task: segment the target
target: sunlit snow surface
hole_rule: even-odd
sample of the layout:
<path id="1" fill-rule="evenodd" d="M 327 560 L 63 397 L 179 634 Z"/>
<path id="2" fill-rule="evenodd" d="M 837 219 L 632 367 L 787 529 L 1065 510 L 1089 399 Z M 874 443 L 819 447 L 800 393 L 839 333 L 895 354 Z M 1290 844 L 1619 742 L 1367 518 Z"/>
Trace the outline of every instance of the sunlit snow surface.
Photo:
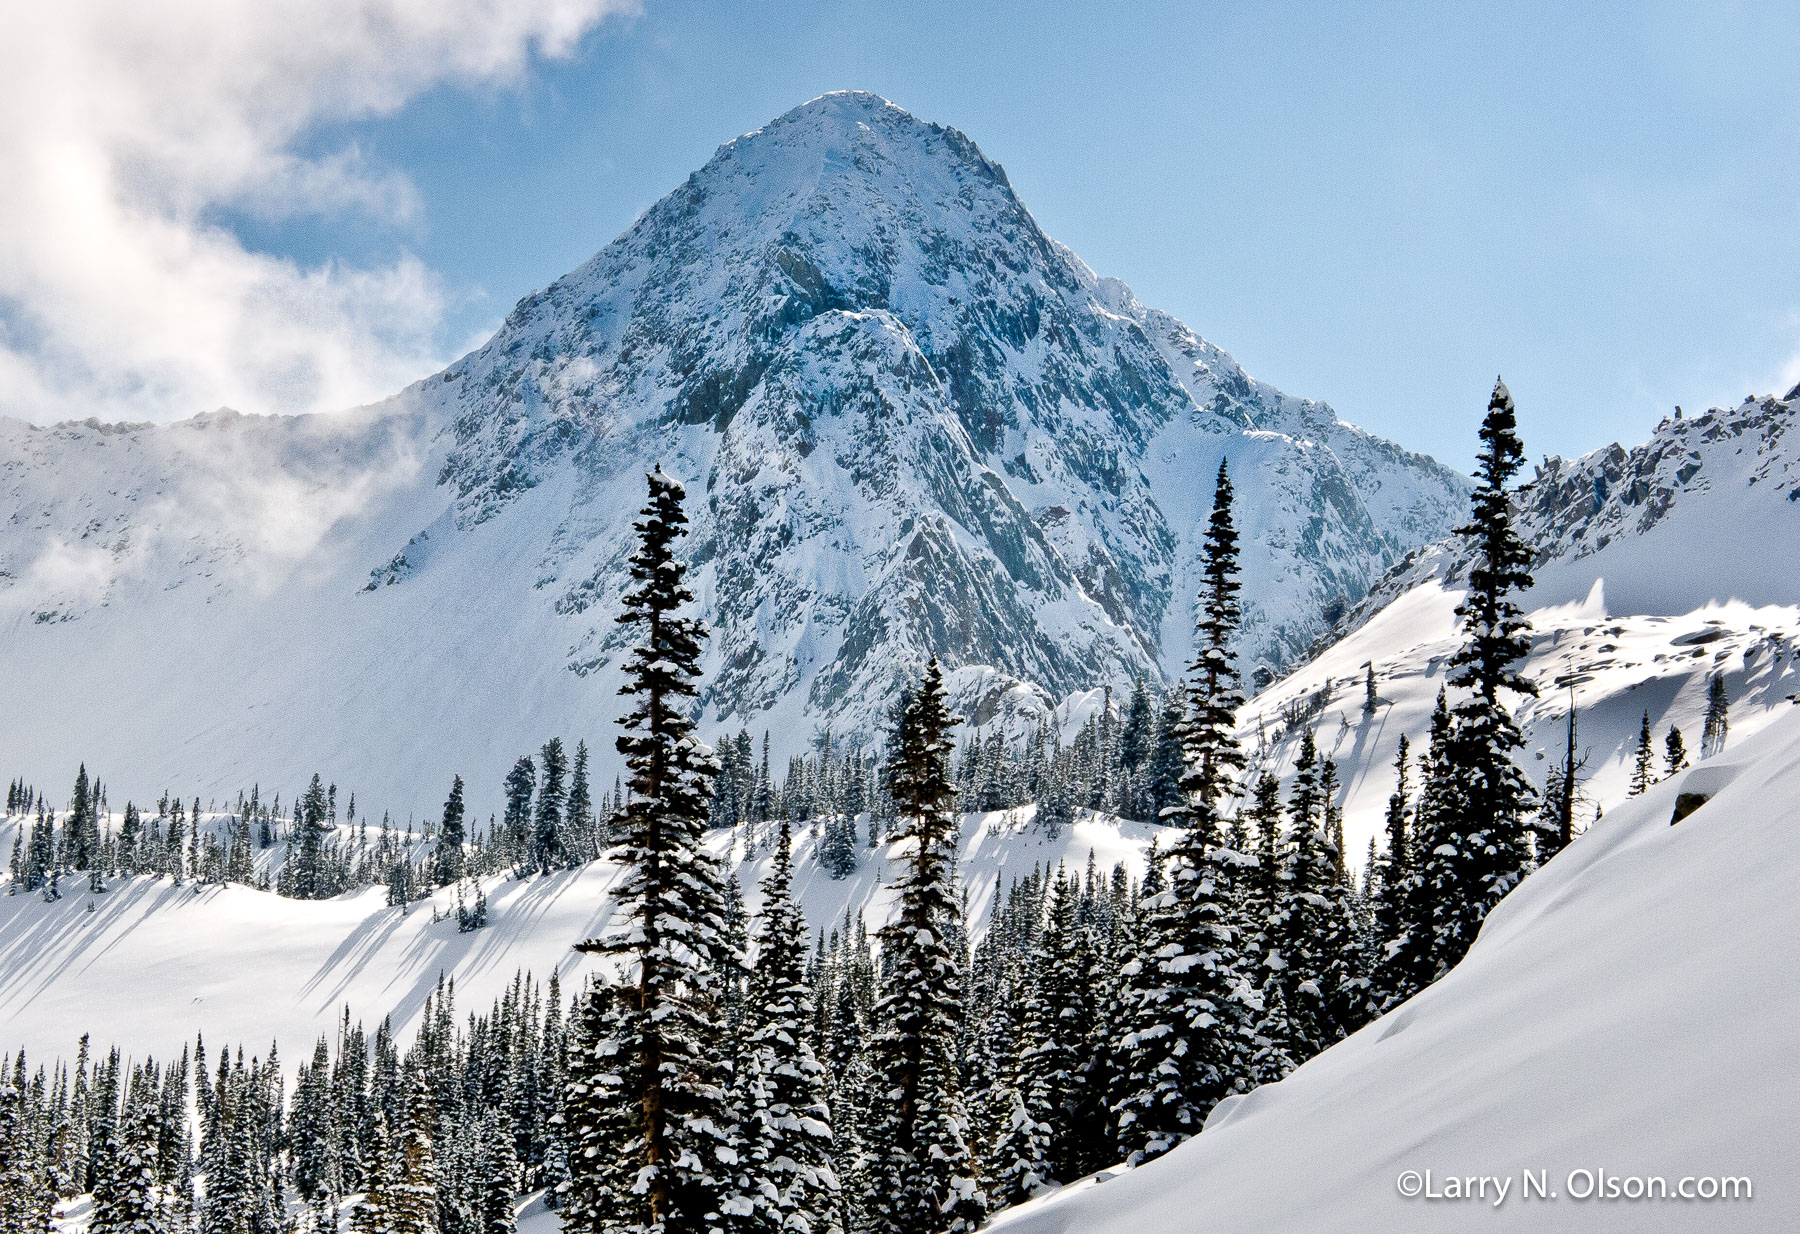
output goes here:
<path id="1" fill-rule="evenodd" d="M 85 877 L 68 879 L 63 900 L 48 905 L 37 894 L 0 895 L 0 1050 L 24 1046 L 33 1057 L 72 1056 L 78 1035 L 91 1031 L 95 1044 L 168 1059 L 202 1031 L 213 1049 L 229 1041 L 261 1053 L 273 1038 L 293 1065 L 347 1008 L 371 1029 L 389 1014 L 402 1040 L 410 1040 L 417 1016 L 441 975 L 454 980 L 461 1008 L 482 1011 L 522 969 L 545 981 L 554 969 L 570 993 L 599 962 L 570 949 L 606 926 L 617 867 L 598 861 L 579 870 L 523 880 L 488 879 L 488 927 L 459 934 L 455 920 L 431 921 L 455 903 L 451 889 L 403 909 L 387 907 L 385 888 L 369 888 L 326 901 L 297 901 L 242 886 L 176 886 L 166 877 L 115 880 L 103 894 L 89 894 Z M 1139 875 L 1148 826 L 1086 817 L 1051 838 L 1031 826 L 1028 812 L 964 816 L 961 874 L 969 888 L 972 925 L 982 930 L 997 886 L 1062 861 L 1082 872 L 1092 852 L 1102 875 L 1121 861 Z M 905 846 L 862 849 L 858 872 L 842 881 L 830 879 L 814 856 L 817 830 L 808 826 L 796 836 L 795 892 L 813 926 L 829 930 L 860 909 L 871 930 L 886 922 L 892 903 L 882 887 Z M 741 843 L 728 851 L 753 912 L 770 859 L 764 851 L 747 856 Z M 10 852 L 19 819 L 0 824 L 0 851 Z M 728 835 L 717 834 L 714 849 L 726 856 Z"/>
<path id="2" fill-rule="evenodd" d="M 1799 1018 L 1800 863 L 1793 804 L 1800 796 L 1800 714 L 1788 712 L 1710 766 L 1691 773 L 1717 795 L 1677 827 L 1669 822 L 1680 778 L 1617 808 L 1499 906 L 1464 963 L 1436 985 L 1276 1084 L 1219 1113 L 1206 1133 L 1156 1163 L 1034 1202 L 996 1221 L 998 1234 L 1189 1234 L 1204 1230 L 1309 1232 L 1482 1230 L 1783 1231 L 1800 1228 L 1794 1112 L 1800 1100 L 1793 1027 Z M 1618 1176 L 1744 1176 L 1752 1181 L 1753 1199 L 1738 1202 L 1578 1201 L 1569 1197 L 1568 1176 L 1578 1168 Z M 1512 1194 L 1501 1204 L 1401 1198 L 1399 1175 L 1430 1169 L 1440 1192 L 1448 1176 L 1510 1176 Z M 1523 1171 L 1544 1172 L 1557 1199 L 1519 1198 Z"/>

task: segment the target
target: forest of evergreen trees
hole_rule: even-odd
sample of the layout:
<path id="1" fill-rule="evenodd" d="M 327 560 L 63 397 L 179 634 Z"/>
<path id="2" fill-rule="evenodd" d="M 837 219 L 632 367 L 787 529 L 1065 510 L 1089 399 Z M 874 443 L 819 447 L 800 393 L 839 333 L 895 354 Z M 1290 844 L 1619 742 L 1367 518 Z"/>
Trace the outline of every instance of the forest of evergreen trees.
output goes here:
<path id="1" fill-rule="evenodd" d="M 824 742 L 777 781 L 747 732 L 713 750 L 696 739 L 691 714 L 705 629 L 687 617 L 681 486 L 653 472 L 622 621 L 634 635 L 619 744 L 629 775 L 595 803 L 582 744 L 570 763 L 555 740 L 508 775 L 504 812 L 469 829 L 459 779 L 427 843 L 382 821 L 375 844 L 317 777 L 289 810 L 241 799 L 221 833 L 196 841 L 198 807 L 170 801 L 103 834 L 104 792 L 83 774 L 60 827 L 30 787 L 15 782 L 7 803 L 38 815 L 14 862 L 14 890 L 49 889 L 75 871 L 249 879 L 252 847 L 286 846 L 272 890 L 326 896 L 357 881 L 388 881 L 395 897 L 507 870 L 529 875 L 606 854 L 622 866 L 607 934 L 573 943 L 614 963 L 572 998 L 523 976 L 487 1013 L 457 1021 L 452 987 L 441 986 L 404 1054 L 385 1022 L 370 1041 L 347 1014 L 334 1039 L 319 1041 L 288 1094 L 273 1046 L 263 1060 L 223 1051 L 211 1071 L 202 1045 L 172 1064 L 89 1059 L 34 1070 L 20 1053 L 0 1076 L 0 1229 L 40 1230 L 54 1198 L 93 1193 L 95 1234 L 321 1230 L 342 1213 L 359 1232 L 506 1234 L 517 1195 L 541 1188 L 574 1232 L 932 1234 L 977 1228 L 990 1213 L 1114 1163 L 1150 1161 L 1199 1133 L 1217 1103 L 1278 1079 L 1452 968 L 1498 900 L 1572 837 L 1578 766 L 1571 716 L 1567 761 L 1540 795 L 1524 779 L 1512 701 L 1535 690 L 1517 671 L 1529 642 L 1516 595 L 1531 582 L 1506 495 L 1522 459 L 1510 394 L 1498 383 L 1486 415 L 1468 538 L 1476 549 L 1451 676 L 1415 757 L 1402 741 L 1381 849 L 1356 880 L 1344 852 L 1337 771 L 1297 712 L 1298 761 L 1287 791 L 1234 736 L 1241 695 L 1230 650 L 1241 619 L 1232 485 L 1222 463 L 1207 531 L 1195 658 L 1181 685 L 1157 698 L 1141 684 L 1063 745 L 1048 730 L 1019 745 L 991 739 L 956 750 L 941 668 L 934 658 L 904 690 L 880 757 Z M 1048 828 L 1089 807 L 1162 821 L 1141 881 L 1124 868 L 1041 869 L 1006 888 L 979 943 L 970 939 L 956 867 L 957 811 L 1032 804 Z M 873 935 L 855 918 L 815 934 L 791 895 L 793 831 L 821 819 L 820 860 L 844 874 L 870 843 L 893 842 L 895 920 Z M 755 920 L 747 920 L 735 881 L 703 843 L 714 825 L 736 826 L 774 856 Z M 1674 731 L 1663 743 L 1671 770 L 1686 756 Z M 1723 739 L 1723 688 L 1706 740 Z"/>

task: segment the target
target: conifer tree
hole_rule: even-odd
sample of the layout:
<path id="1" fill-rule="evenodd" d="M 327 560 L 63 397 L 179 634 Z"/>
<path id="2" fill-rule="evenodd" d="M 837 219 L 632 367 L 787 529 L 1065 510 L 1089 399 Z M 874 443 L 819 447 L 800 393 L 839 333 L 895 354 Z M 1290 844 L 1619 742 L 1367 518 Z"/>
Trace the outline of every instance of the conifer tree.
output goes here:
<path id="1" fill-rule="evenodd" d="M 1441 974 L 1437 949 L 1437 920 L 1444 908 L 1440 886 L 1428 876 L 1441 864 L 1442 854 L 1434 852 L 1444 836 L 1456 836 L 1463 802 L 1460 784 L 1449 768 L 1452 719 L 1445 689 L 1440 689 L 1429 725 L 1429 738 L 1422 768 L 1422 787 L 1413 815 L 1409 845 L 1409 866 L 1402 881 L 1391 892 L 1400 911 L 1399 932 L 1386 940 L 1386 958 L 1380 983 L 1387 1001 L 1383 1010 L 1407 999 Z"/>
<path id="2" fill-rule="evenodd" d="M 1385 816 L 1386 852 L 1370 864 L 1375 873 L 1374 913 L 1373 931 L 1379 949 L 1374 958 L 1373 978 L 1376 1008 L 1388 1006 L 1397 990 L 1398 984 L 1391 972 L 1390 950 L 1406 932 L 1406 891 L 1412 872 L 1412 838 L 1408 830 L 1412 810 L 1410 772 L 1410 743 L 1403 733 L 1399 739 L 1395 765 L 1395 788 L 1389 799 Z"/>
<path id="3" fill-rule="evenodd" d="M 9 1076 L 0 1073 L 0 1230 L 37 1233 L 48 1230 L 54 1192 L 43 1180 L 22 1091 Z"/>
<path id="4" fill-rule="evenodd" d="M 97 1181 L 90 1230 L 91 1234 L 171 1234 L 172 1227 L 158 1192 L 158 1138 L 154 1107 L 142 1102 L 135 1104 L 125 1121 L 114 1121 L 111 1165 Z"/>
<path id="5" fill-rule="evenodd" d="M 1273 948 L 1268 964 L 1270 982 L 1278 987 L 1290 1023 L 1268 1029 L 1300 1062 L 1326 1047 L 1336 1036 L 1329 1004 L 1330 984 L 1327 974 L 1333 958 L 1329 948 L 1336 942 L 1329 891 L 1335 871 L 1324 820 L 1315 737 L 1308 729 L 1303 734 L 1288 804 L 1289 830 L 1281 861 L 1276 908 L 1269 927 Z"/>
<path id="6" fill-rule="evenodd" d="M 461 877 L 463 868 L 463 846 L 466 841 L 464 787 L 461 776 L 455 774 L 449 796 L 444 806 L 438 830 L 436 856 L 435 880 L 440 886 L 454 883 Z"/>
<path id="7" fill-rule="evenodd" d="M 584 740 L 579 740 L 571 769 L 567 808 L 566 826 L 568 837 L 566 847 L 571 861 L 584 862 L 597 856 L 595 849 L 595 816 L 591 792 L 588 749 Z"/>
<path id="8" fill-rule="evenodd" d="M 951 715 L 944 692 L 941 668 L 934 656 L 917 688 L 910 692 L 889 755 L 887 787 L 900 817 L 896 838 L 912 845 L 895 890 L 899 901 L 897 919 L 882 932 L 882 993 L 872 1017 L 878 1031 L 869 1049 L 878 1099 L 866 1131 L 862 1206 L 870 1234 L 935 1234 L 972 1229 L 983 1219 L 985 1203 L 977 1185 L 956 1061 L 958 1032 L 962 1015 L 962 966 L 952 944 L 959 908 L 951 874 L 958 834 L 949 810 L 955 794 L 949 774 Z"/>
<path id="9" fill-rule="evenodd" d="M 564 815 L 566 800 L 567 757 L 561 739 L 553 736 L 540 750 L 541 779 L 538 786 L 533 835 L 531 863 L 538 872 L 547 872 L 564 867 L 569 863 L 564 834 Z"/>
<path id="10" fill-rule="evenodd" d="M 1684 738 L 1679 728 L 1671 725 L 1665 737 L 1664 768 L 1665 778 L 1685 769 L 1689 766 Z"/>
<path id="11" fill-rule="evenodd" d="M 570 1033 L 566 1087 L 558 1132 L 568 1152 L 567 1177 L 558 1184 L 557 1206 L 566 1229 L 591 1234 L 616 1228 L 608 1223 L 617 1215 L 629 1215 L 630 1208 L 615 1208 L 615 1196 L 629 1196 L 639 1168 L 642 1149 L 635 1141 L 638 1123 L 627 1092 L 627 1059 L 619 1057 L 615 1038 L 617 986 L 596 978 L 576 1002 Z"/>
<path id="12" fill-rule="evenodd" d="M 1221 809 L 1245 761 L 1235 739 L 1236 709 L 1242 704 L 1230 647 L 1241 621 L 1237 572 L 1237 538 L 1231 515 L 1232 488 L 1225 464 L 1221 461 L 1206 538 L 1195 660 L 1188 673 L 1186 714 L 1180 727 L 1183 767 L 1176 800 L 1163 808 L 1162 820 L 1180 829 L 1170 850 L 1168 890 L 1147 903 L 1141 953 L 1127 965 L 1127 1008 L 1115 1105 L 1120 1146 L 1133 1163 L 1156 1157 L 1201 1130 L 1206 1115 L 1220 1099 L 1248 1085 L 1256 996 L 1241 971 L 1242 922 L 1232 884 L 1247 858 L 1227 846 Z"/>
<path id="13" fill-rule="evenodd" d="M 1707 707 L 1704 716 L 1702 742 L 1702 757 L 1710 757 L 1720 752 L 1724 746 L 1729 732 L 1729 701 L 1723 673 L 1715 673 L 1709 678 Z"/>
<path id="14" fill-rule="evenodd" d="M 415 1080 L 409 1113 L 399 1145 L 393 1175 L 386 1189 L 385 1202 L 387 1229 L 392 1234 L 438 1234 L 438 1194 L 439 1172 L 433 1140 L 435 1110 L 431 1088 L 425 1073 L 421 1072 Z"/>
<path id="15" fill-rule="evenodd" d="M 740 1158 L 748 1175 L 745 1190 L 754 1206 L 752 1226 L 760 1230 L 838 1234 L 838 1181 L 832 1165 L 833 1144 L 824 1070 L 813 1049 L 809 1033 L 816 1011 L 806 973 L 808 928 L 792 896 L 791 837 L 787 820 L 781 822 L 772 870 L 763 883 L 764 899 L 758 922 L 756 963 L 751 975 L 741 1072 L 744 1118 Z"/>
<path id="16" fill-rule="evenodd" d="M 1092 972 L 1078 920 L 1079 888 L 1060 866 L 1047 894 L 1045 916 L 1031 959 L 1032 973 L 1022 1011 L 1023 1029 L 1018 1051 L 1016 1086 L 1032 1122 L 1051 1129 L 1046 1149 L 1047 1179 L 1069 1183 L 1085 1173 L 1085 1067 L 1096 1020 Z"/>
<path id="17" fill-rule="evenodd" d="M 475 1219 L 472 1234 L 516 1234 L 515 1194 L 519 1189 L 520 1167 L 515 1147 L 516 1133 L 514 1122 L 503 1105 L 492 1111 L 481 1123 L 476 1174 L 473 1179 Z"/>
<path id="18" fill-rule="evenodd" d="M 1145 776 L 1144 812 L 1151 821 L 1159 819 L 1163 809 L 1176 801 L 1183 769 L 1182 736 L 1185 707 L 1185 690 L 1178 682 L 1165 693 L 1157 718 L 1155 735 Z"/>
<path id="19" fill-rule="evenodd" d="M 501 825 L 503 847 L 513 860 L 525 860 L 530 850 L 531 805 L 536 783 L 536 764 L 528 754 L 519 757 L 505 779 L 503 787 L 504 810 Z"/>
<path id="20" fill-rule="evenodd" d="M 723 878 L 703 843 L 717 758 L 696 737 L 688 709 L 695 694 L 703 626 L 678 611 L 693 599 L 673 547 L 685 529 L 682 486 L 659 469 L 648 476 L 649 499 L 635 525 L 640 543 L 629 564 L 632 583 L 618 621 L 636 629 L 638 641 L 626 661 L 623 694 L 635 700 L 617 743 L 629 769 L 631 793 L 615 855 L 625 871 L 614 891 L 613 933 L 579 944 L 580 949 L 623 959 L 625 978 L 607 1000 L 610 1013 L 581 1070 L 589 1087 L 615 1082 L 630 1125 L 625 1153 L 631 1172 L 621 1180 L 616 1166 L 576 1154 L 570 1161 L 571 1174 L 612 1169 L 594 1183 L 604 1192 L 603 1225 L 571 1227 L 580 1230 L 701 1232 L 721 1228 L 723 1212 L 734 1198 L 726 1156 L 732 1129 L 717 1047 L 724 1026 L 717 976 L 725 959 Z"/>
<path id="21" fill-rule="evenodd" d="M 1458 530 L 1475 549 L 1465 597 L 1456 610 L 1462 622 L 1463 643 L 1451 660 L 1450 686 L 1459 692 L 1442 772 L 1455 782 L 1456 805 L 1433 817 L 1430 843 L 1422 844 L 1419 876 L 1433 903 L 1431 952 L 1436 975 L 1455 965 L 1468 949 L 1488 912 L 1521 879 L 1529 861 L 1524 820 L 1534 793 L 1514 757 L 1523 747 L 1523 736 L 1509 709 L 1507 696 L 1536 696 L 1536 688 L 1516 667 L 1529 651 L 1528 625 L 1515 597 L 1532 583 L 1529 551 L 1514 529 L 1509 484 L 1523 462 L 1512 398 L 1503 382 L 1497 381 L 1482 428 L 1471 523 Z"/>
<path id="22" fill-rule="evenodd" d="M 1628 796 L 1640 796 L 1656 783 L 1654 767 L 1654 755 L 1649 714 L 1647 708 L 1643 713 L 1633 760 L 1633 771 L 1629 786 Z"/>
<path id="23" fill-rule="evenodd" d="M 319 775 L 315 772 L 306 791 L 296 803 L 296 829 L 290 861 L 294 863 L 291 878 L 291 896 L 301 899 L 316 899 L 328 897 L 332 892 L 327 875 L 325 856 L 325 843 L 329 830 L 329 806 L 326 792 Z M 193 817 L 197 827 L 199 821 L 197 808 Z"/>

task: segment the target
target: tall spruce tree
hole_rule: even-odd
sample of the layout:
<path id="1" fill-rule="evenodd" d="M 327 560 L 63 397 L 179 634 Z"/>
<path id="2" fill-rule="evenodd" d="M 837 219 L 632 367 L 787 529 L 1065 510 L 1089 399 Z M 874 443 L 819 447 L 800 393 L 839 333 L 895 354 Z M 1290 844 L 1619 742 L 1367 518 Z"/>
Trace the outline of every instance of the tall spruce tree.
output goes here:
<path id="1" fill-rule="evenodd" d="M 882 992 L 871 1016 L 877 1030 L 869 1052 L 878 1099 L 866 1128 L 861 1205 L 870 1234 L 935 1234 L 974 1229 L 986 1210 L 968 1141 L 968 1121 L 959 1089 L 957 1046 L 962 1013 L 962 958 L 957 951 L 959 904 L 952 873 L 958 835 L 950 809 L 956 792 L 949 773 L 952 724 L 939 663 L 934 657 L 906 701 L 889 754 L 886 785 L 899 816 L 895 839 L 912 844 L 896 887 L 897 918 L 882 931 Z"/>
<path id="2" fill-rule="evenodd" d="M 528 754 L 519 757 L 505 779 L 503 787 L 504 809 L 501 824 L 501 849 L 511 860 L 524 861 L 530 851 L 531 807 L 536 781 L 536 764 Z"/>
<path id="3" fill-rule="evenodd" d="M 1633 762 L 1633 770 L 1627 794 L 1634 797 L 1644 793 L 1657 782 L 1654 761 L 1654 749 L 1648 709 L 1643 712 Z"/>
<path id="4" fill-rule="evenodd" d="M 1456 611 L 1462 623 L 1463 643 L 1452 658 L 1449 685 L 1458 693 L 1442 773 L 1455 781 L 1455 805 L 1430 818 L 1430 839 L 1421 844 L 1419 877 L 1432 902 L 1432 979 L 1456 964 L 1473 942 L 1484 918 L 1529 868 L 1525 820 L 1533 799 L 1532 788 L 1515 760 L 1525 741 L 1509 707 L 1509 697 L 1536 696 L 1536 686 L 1517 670 L 1529 650 L 1529 626 L 1515 597 L 1531 585 L 1530 553 L 1513 526 L 1510 483 L 1524 461 L 1513 401 L 1504 383 L 1497 381 L 1484 419 L 1470 523 L 1458 530 L 1475 551 L 1466 594 Z"/>
<path id="5" fill-rule="evenodd" d="M 597 854 L 595 829 L 596 821 L 590 781 L 589 752 L 584 740 L 579 739 L 571 769 L 565 824 L 569 859 L 575 862 L 591 861 Z"/>
<path id="6" fill-rule="evenodd" d="M 1257 997 L 1241 970 L 1242 920 L 1233 884 L 1250 859 L 1227 846 L 1222 811 L 1245 760 L 1235 740 L 1236 711 L 1241 703 L 1231 645 L 1241 622 L 1232 488 L 1225 463 L 1221 462 L 1206 536 L 1194 662 L 1188 672 L 1186 713 L 1179 729 L 1183 761 L 1176 800 L 1162 809 L 1162 821 L 1179 829 L 1169 852 L 1169 888 L 1148 903 L 1140 953 L 1127 965 L 1127 1004 L 1115 1109 L 1120 1147 L 1133 1163 L 1157 1157 L 1201 1130 L 1206 1114 L 1221 1098 L 1248 1087 Z"/>
<path id="7" fill-rule="evenodd" d="M 552 737 L 540 750 L 541 777 L 538 785 L 533 831 L 531 865 L 540 872 L 548 872 L 569 865 L 564 832 L 568 762 L 563 743 L 559 737 Z"/>
<path id="8" fill-rule="evenodd" d="M 648 475 L 649 498 L 634 526 L 640 537 L 619 622 L 635 629 L 638 641 L 626 661 L 622 694 L 635 700 L 616 744 L 630 771 L 630 793 L 615 854 L 625 870 L 614 892 L 613 932 L 577 946 L 624 961 L 626 976 L 606 1000 L 608 1012 L 584 1058 L 570 1060 L 571 1073 L 597 1095 L 611 1087 L 626 1112 L 629 1173 L 576 1152 L 570 1173 L 604 1193 L 576 1230 L 700 1232 L 722 1229 L 735 1197 L 729 1140 L 733 1131 L 718 1044 L 724 1028 L 718 978 L 726 958 L 724 879 L 704 844 L 716 758 L 695 736 L 689 709 L 696 694 L 703 626 L 679 612 L 693 598 L 674 547 L 686 527 L 682 486 L 659 469 Z M 604 1122 L 611 1114 L 578 1110 L 578 1117 Z"/>

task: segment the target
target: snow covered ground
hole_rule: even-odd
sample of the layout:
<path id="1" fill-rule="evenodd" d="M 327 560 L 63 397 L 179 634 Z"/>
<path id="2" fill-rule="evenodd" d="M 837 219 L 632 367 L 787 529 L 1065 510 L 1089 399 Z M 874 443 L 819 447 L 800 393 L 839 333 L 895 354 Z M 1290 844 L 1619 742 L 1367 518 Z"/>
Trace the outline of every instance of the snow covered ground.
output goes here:
<path id="1" fill-rule="evenodd" d="M 385 888 L 369 888 L 325 901 L 297 901 L 243 886 L 175 886 L 168 877 L 122 879 L 97 896 L 73 879 L 63 900 L 48 904 L 36 895 L 0 896 L 0 1051 L 24 1047 L 35 1058 L 72 1057 L 80 1033 L 92 1032 L 95 1046 L 169 1058 L 203 1032 L 212 1049 L 230 1041 L 259 1053 L 274 1039 L 291 1066 L 348 1010 L 371 1028 L 389 1014 L 401 1039 L 409 1041 L 417 1016 L 441 975 L 454 980 L 460 1007 L 483 1010 L 522 969 L 545 981 L 554 969 L 569 992 L 598 961 L 570 949 L 605 925 L 617 866 L 597 863 L 542 878 L 487 880 L 489 926 L 460 934 L 454 919 L 431 921 L 455 903 L 451 889 L 403 909 L 387 906 Z M 1149 827 L 1086 816 L 1053 838 L 1029 825 L 1029 812 L 965 815 L 960 871 L 969 888 L 973 928 L 983 929 L 996 889 L 1042 865 L 1084 868 L 1091 852 L 1102 873 L 1121 862 L 1140 875 Z M 818 832 L 810 827 L 797 836 L 795 892 L 814 928 L 829 930 L 860 909 L 871 930 L 888 920 L 888 853 L 864 851 L 857 872 L 833 881 L 813 856 Z M 738 847 L 730 856 L 752 911 L 771 858 Z M 0 851 L 10 852 L 19 819 L 0 822 Z M 714 847 L 723 854 L 729 836 L 719 832 Z"/>
<path id="2" fill-rule="evenodd" d="M 1786 713 L 1725 755 L 1615 809 L 1500 905 L 1463 963 L 1443 980 L 1278 1083 L 1217 1111 L 1204 1134 L 1159 1161 L 1035 1201 L 998 1219 L 995 1234 L 1187 1234 L 1202 1229 L 1302 1232 L 1487 1230 L 1788 1231 L 1800 1228 L 1800 1182 L 1794 1112 L 1800 1105 L 1793 1025 L 1800 1020 L 1800 859 L 1792 803 L 1800 797 L 1800 714 Z M 1684 1178 L 1749 1178 L 1751 1199 L 1576 1199 L 1602 1176 L 1616 1180 L 1662 1177 L 1673 1192 Z M 1510 1186 L 1470 1200 L 1402 1197 L 1428 1170 L 1439 1194 L 1455 1179 L 1493 1177 Z M 1697 813 L 1670 827 L 1675 796 L 1690 789 L 1715 794 Z M 1552 1194 L 1523 1196 L 1526 1170 Z"/>
<path id="3" fill-rule="evenodd" d="M 1800 682 L 1800 606 L 1712 602 L 1685 614 L 1609 615 L 1605 581 L 1589 581 L 1585 599 L 1532 610 L 1532 649 L 1523 671 L 1539 685 L 1540 697 L 1524 701 L 1516 712 L 1528 736 L 1527 770 L 1539 787 L 1562 756 L 1571 697 L 1577 711 L 1578 751 L 1589 760 L 1580 774 L 1586 799 L 1580 822 L 1626 798 L 1641 719 L 1649 711 L 1659 771 L 1668 727 L 1680 727 L 1692 761 L 1698 765 L 1709 676 L 1723 673 L 1729 696 L 1731 745 L 1792 710 Z M 1328 700 L 1309 721 L 1324 757 L 1336 759 L 1343 774 L 1346 842 L 1352 862 L 1360 865 L 1394 787 L 1393 760 L 1402 733 L 1422 752 L 1435 699 L 1460 640 L 1454 610 L 1463 593 L 1431 579 L 1408 591 L 1343 640 L 1253 700 L 1240 714 L 1240 738 L 1262 765 L 1286 776 L 1298 751 L 1298 729 L 1283 733 L 1283 715 L 1326 690 Z M 1373 713 L 1365 712 L 1365 673 L 1373 663 L 1379 700 Z"/>

